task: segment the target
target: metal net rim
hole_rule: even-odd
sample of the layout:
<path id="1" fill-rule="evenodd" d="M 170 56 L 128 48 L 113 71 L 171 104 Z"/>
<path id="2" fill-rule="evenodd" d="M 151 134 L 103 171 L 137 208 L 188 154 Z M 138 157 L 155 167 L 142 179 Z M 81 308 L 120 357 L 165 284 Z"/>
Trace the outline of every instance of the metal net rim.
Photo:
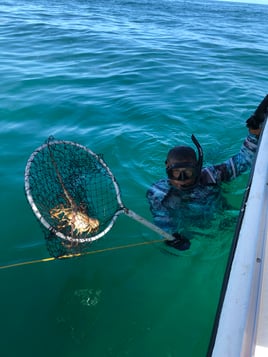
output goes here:
<path id="1" fill-rule="evenodd" d="M 24 179 L 25 184 L 24 186 L 27 199 L 36 217 L 46 229 L 57 236 L 58 238 L 72 242 L 82 243 L 87 242 L 92 242 L 102 237 L 110 231 L 119 215 L 123 213 L 124 207 L 120 195 L 120 190 L 115 178 L 111 171 L 107 165 L 101 157 L 89 149 L 85 146 L 71 141 L 61 140 L 53 140 L 45 143 L 40 146 L 33 151 L 28 160 L 26 166 L 25 170 Z M 107 227 L 99 233 L 94 236 L 87 238 L 75 238 L 63 234 L 50 225 L 47 221 L 42 215 L 35 203 L 32 194 L 29 180 L 31 167 L 36 155 L 43 150 L 52 145 L 71 145 L 79 148 L 85 151 L 90 155 L 94 157 L 105 169 L 110 177 L 113 183 L 115 189 L 117 201 L 120 207 L 115 213 Z"/>

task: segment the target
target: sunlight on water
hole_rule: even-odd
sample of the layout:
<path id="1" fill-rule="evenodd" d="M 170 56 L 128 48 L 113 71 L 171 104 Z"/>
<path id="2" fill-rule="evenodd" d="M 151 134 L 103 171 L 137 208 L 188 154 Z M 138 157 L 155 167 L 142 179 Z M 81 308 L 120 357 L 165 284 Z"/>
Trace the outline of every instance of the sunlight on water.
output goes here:
<path id="1" fill-rule="evenodd" d="M 236 2 L 241 3 L 252 4 L 256 5 L 259 4 L 264 5 L 268 5 L 268 1 L 266 0 L 218 0 L 216 1 L 221 1 Z"/>

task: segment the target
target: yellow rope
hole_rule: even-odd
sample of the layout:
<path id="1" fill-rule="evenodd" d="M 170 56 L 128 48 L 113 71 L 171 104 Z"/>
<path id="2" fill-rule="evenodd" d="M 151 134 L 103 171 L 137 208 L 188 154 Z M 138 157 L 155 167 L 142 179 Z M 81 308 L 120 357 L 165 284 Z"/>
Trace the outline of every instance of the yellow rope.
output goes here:
<path id="1" fill-rule="evenodd" d="M 35 264 L 39 263 L 52 261 L 57 260 L 66 259 L 74 257 L 78 257 L 80 256 L 94 254 L 101 253 L 109 251 L 124 249 L 138 246 L 151 244 L 161 242 L 163 242 L 163 239 L 158 239 L 160 240 L 157 240 L 146 242 L 135 243 L 126 245 L 111 247 L 103 249 L 92 251 L 74 254 L 66 255 L 61 256 L 57 258 L 52 257 L 29 261 L 21 262 L 3 266 L 0 266 L 0 269 L 5 269 L 26 265 Z"/>

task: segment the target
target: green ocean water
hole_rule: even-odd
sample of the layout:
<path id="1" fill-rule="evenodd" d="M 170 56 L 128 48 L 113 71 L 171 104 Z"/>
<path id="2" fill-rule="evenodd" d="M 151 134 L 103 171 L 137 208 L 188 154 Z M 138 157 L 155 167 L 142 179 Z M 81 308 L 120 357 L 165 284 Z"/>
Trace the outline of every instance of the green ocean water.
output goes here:
<path id="1" fill-rule="evenodd" d="M 1 247 L 0 254 L 1 296 L 1 312 L 0 355 L 4 357 L 64 356 L 123 357 L 204 357 L 207 351 L 227 260 L 248 176 L 244 175 L 222 189 L 230 207 L 224 214 L 203 231 L 197 230 L 190 250 L 175 256 L 162 253 L 162 242 L 112 250 L 107 249 L 156 240 L 158 235 L 126 217 L 120 216 L 113 229 L 103 238 L 92 244 L 91 250 L 101 252 L 61 261 L 35 262 L 40 259 L 49 257 L 42 232 L 24 196 L 24 169 L 30 154 L 51 135 L 59 139 L 75 141 L 103 155 L 121 187 L 123 202 L 131 209 L 150 220 L 151 216 L 145 197 L 147 187 L 165 175 L 164 162 L 167 151 L 174 145 L 191 143 L 190 135 L 194 132 L 203 146 L 206 164 L 221 162 L 237 152 L 247 132 L 244 123 L 267 92 L 268 43 L 267 34 L 267 6 L 263 5 L 217 1 L 128 0 L 72 1 L 34 0 L 13 2 L 9 0 L 0 2 L 0 65 L 1 87 L 0 125 Z M 29 264 L 6 268 L 12 264 L 24 262 Z"/>

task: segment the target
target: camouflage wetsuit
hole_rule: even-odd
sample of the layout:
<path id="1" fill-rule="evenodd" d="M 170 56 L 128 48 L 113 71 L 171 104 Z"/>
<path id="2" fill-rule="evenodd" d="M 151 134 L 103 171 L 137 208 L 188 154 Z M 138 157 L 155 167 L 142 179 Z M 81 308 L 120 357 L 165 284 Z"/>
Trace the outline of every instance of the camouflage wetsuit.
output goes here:
<path id="1" fill-rule="evenodd" d="M 147 197 L 155 224 L 169 233 L 180 232 L 185 228 L 192 226 L 199 226 L 206 225 L 208 221 L 212 219 L 214 214 L 222 207 L 222 198 L 220 186 L 221 182 L 227 182 L 235 178 L 242 173 L 248 170 L 251 166 L 256 152 L 258 140 L 257 136 L 249 134 L 244 141 L 239 153 L 229 159 L 222 164 L 204 167 L 202 170 L 199 182 L 194 188 L 187 190 L 179 190 L 171 185 L 168 178 L 163 179 L 152 185 L 147 192 Z"/>

